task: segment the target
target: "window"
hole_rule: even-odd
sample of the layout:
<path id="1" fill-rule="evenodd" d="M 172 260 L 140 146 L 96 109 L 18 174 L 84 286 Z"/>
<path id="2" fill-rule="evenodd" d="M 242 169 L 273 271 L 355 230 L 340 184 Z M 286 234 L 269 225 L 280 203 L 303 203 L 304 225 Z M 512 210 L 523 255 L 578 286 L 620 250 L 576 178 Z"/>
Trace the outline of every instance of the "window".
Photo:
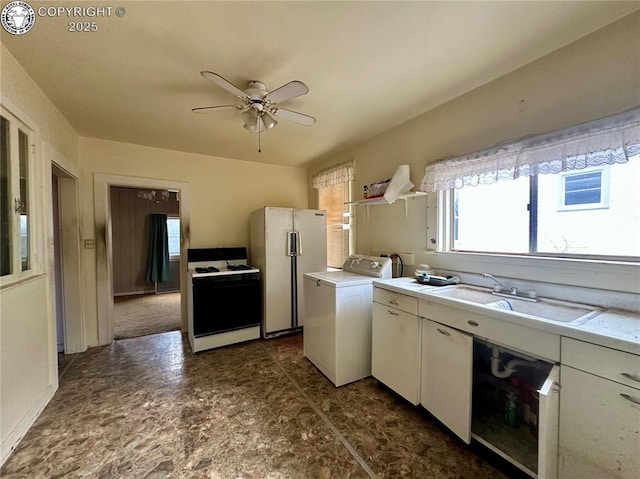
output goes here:
<path id="1" fill-rule="evenodd" d="M 3 278 L 3 283 L 17 279 L 31 272 L 33 268 L 33 223 L 31 191 L 33 187 L 31 180 L 32 176 L 32 146 L 34 142 L 34 132 L 12 114 L 2 108 L 0 119 L 0 154 L 1 158 L 0 173 L 0 274 Z"/>
<path id="2" fill-rule="evenodd" d="M 344 203 L 349 202 L 349 183 L 345 182 L 324 188 L 318 189 L 319 201 L 319 209 L 326 210 L 327 228 L 327 265 L 336 268 L 341 268 L 349 253 L 350 229 L 350 214 L 349 205 Z"/>
<path id="3" fill-rule="evenodd" d="M 560 183 L 559 210 L 572 210 L 583 209 L 606 208 L 609 206 L 608 199 L 609 187 L 609 168 L 607 164 L 605 166 L 585 172 L 571 173 L 565 173 L 559 176 Z"/>
<path id="4" fill-rule="evenodd" d="M 640 254 L 640 198 L 637 185 L 640 177 L 640 154 L 624 163 L 566 173 L 533 176 L 454 190 L 454 206 L 457 210 L 453 226 L 453 250 L 496 253 L 535 254 L 558 256 L 585 256 L 639 258 Z"/>
<path id="5" fill-rule="evenodd" d="M 167 220 L 168 245 L 169 253 L 170 257 L 180 257 L 180 219 L 177 217 L 168 217 Z"/>
<path id="6" fill-rule="evenodd" d="M 640 106 L 626 111 L 562 129 L 502 143 L 487 149 L 435 162 L 427 165 L 420 189 L 427 192 L 439 191 L 439 251 L 447 251 L 529 254 L 568 257 L 600 258 L 606 260 L 640 261 L 640 194 L 637 187 L 640 174 Z"/>

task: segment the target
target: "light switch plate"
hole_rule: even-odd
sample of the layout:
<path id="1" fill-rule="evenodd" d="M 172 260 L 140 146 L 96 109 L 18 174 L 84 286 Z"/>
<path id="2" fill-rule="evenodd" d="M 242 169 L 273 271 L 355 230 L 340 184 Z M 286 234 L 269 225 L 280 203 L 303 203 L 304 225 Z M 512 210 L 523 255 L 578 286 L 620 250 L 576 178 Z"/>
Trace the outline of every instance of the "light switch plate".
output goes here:
<path id="1" fill-rule="evenodd" d="M 85 239 L 84 242 L 84 248 L 87 249 L 95 249 L 95 240 L 93 239 Z"/>

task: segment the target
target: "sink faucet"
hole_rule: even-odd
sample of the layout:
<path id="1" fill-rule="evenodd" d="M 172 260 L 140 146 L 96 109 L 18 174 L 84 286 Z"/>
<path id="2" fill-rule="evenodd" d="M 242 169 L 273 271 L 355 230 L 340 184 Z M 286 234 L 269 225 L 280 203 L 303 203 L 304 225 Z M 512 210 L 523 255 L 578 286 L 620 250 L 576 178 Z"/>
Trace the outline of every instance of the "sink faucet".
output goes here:
<path id="1" fill-rule="evenodd" d="M 492 275 L 487 273 L 482 273 L 483 278 L 487 278 L 493 280 L 498 286 L 497 288 L 493 288 L 498 292 L 499 292 L 503 290 L 505 291 L 509 291 L 511 294 L 516 295 L 518 294 L 518 291 L 516 287 L 508 287 L 506 286 L 498 280 Z"/>
<path id="2" fill-rule="evenodd" d="M 482 273 L 483 278 L 487 278 L 493 280 L 497 285 L 495 286 L 492 294 L 500 296 L 520 299 L 532 302 L 537 302 L 538 298 L 536 292 L 532 290 L 528 291 L 528 295 L 524 295 L 520 293 L 516 287 L 508 287 L 506 286 L 492 275 L 487 273 Z"/>

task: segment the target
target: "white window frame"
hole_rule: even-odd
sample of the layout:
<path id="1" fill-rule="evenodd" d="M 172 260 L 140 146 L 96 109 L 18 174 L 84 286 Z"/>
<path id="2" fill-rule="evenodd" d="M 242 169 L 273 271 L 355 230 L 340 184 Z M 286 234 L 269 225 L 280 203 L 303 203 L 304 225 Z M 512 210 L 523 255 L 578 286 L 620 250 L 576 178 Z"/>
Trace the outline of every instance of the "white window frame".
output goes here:
<path id="1" fill-rule="evenodd" d="M 582 210 L 605 209 L 609 208 L 610 165 L 602 165 L 602 166 L 586 168 L 582 170 L 574 170 L 558 174 L 559 187 L 558 190 L 558 211 L 573 211 Z M 600 172 L 600 191 L 601 193 L 600 202 L 596 203 L 587 203 L 571 205 L 566 205 L 566 193 L 565 189 L 566 183 L 566 178 L 582 175 L 594 172 Z"/>
<path id="2" fill-rule="evenodd" d="M 10 212 L 15 212 L 11 216 L 11 249 L 12 271 L 9 275 L 0 276 L 0 286 L 4 287 L 24 280 L 42 273 L 42 258 L 43 247 L 41 239 L 43 221 L 38 220 L 42 217 L 42 209 L 45 205 L 42 201 L 41 173 L 37 159 L 38 130 L 34 123 L 25 116 L 18 108 L 3 100 L 0 110 L 1 115 L 10 121 L 10 149 L 9 153 L 10 163 Z M 18 129 L 27 134 L 28 142 L 27 174 L 28 232 L 29 230 L 28 249 L 30 261 L 28 269 L 22 271 L 20 248 L 21 243 L 19 214 L 15 210 L 14 200 L 19 197 L 20 185 L 19 170 Z"/>

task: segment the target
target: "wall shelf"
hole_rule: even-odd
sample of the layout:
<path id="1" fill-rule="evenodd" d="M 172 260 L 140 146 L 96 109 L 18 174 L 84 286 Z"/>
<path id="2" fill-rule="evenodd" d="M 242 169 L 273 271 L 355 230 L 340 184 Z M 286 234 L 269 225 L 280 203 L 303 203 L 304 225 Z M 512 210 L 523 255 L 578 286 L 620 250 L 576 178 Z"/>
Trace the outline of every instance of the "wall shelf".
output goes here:
<path id="1" fill-rule="evenodd" d="M 388 205 L 393 204 L 388 202 L 383 196 L 378 198 L 366 199 L 350 202 L 346 202 L 346 204 L 357 206 L 367 206 L 367 218 L 369 218 L 369 206 L 376 205 Z M 399 196 L 398 200 L 403 200 L 405 207 L 405 217 L 409 216 L 408 215 L 408 207 L 407 200 L 416 198 L 421 197 L 426 197 L 427 193 L 419 191 L 415 192 L 410 192 Z"/>

